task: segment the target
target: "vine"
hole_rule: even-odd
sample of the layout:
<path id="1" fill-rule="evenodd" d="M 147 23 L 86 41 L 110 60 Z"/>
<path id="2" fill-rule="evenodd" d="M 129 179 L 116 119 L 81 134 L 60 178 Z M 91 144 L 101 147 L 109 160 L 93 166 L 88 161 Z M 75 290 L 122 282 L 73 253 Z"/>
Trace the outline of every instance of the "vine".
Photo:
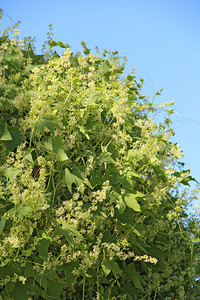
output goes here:
<path id="1" fill-rule="evenodd" d="M 189 194 L 188 190 L 181 188 L 195 180 L 180 160 L 183 155 L 179 145 L 171 142 L 171 137 L 174 133 L 171 127 L 172 103 L 156 104 L 141 94 L 143 79 L 138 82 L 133 71 L 121 80 L 125 65 L 118 53 L 105 50 L 100 56 L 98 48 L 94 55 L 82 41 L 83 52 L 73 53 L 68 44 L 53 41 L 51 32 L 48 39 L 49 52 L 44 55 L 35 54 L 33 39 L 23 41 L 18 39 L 18 30 L 6 30 L 0 38 L 0 113 L 0 299 L 130 299 L 199 299 L 199 221 L 197 216 L 188 214 L 188 206 L 193 199 L 198 197 L 198 193 Z M 166 120 L 157 124 L 151 116 L 160 111 L 166 113 Z M 63 50 L 61 57 L 52 49 L 59 45 Z"/>

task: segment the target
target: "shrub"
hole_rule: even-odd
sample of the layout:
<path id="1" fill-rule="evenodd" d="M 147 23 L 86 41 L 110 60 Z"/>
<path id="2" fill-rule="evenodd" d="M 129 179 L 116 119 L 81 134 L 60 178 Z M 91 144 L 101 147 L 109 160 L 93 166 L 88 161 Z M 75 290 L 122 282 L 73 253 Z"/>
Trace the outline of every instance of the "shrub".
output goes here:
<path id="1" fill-rule="evenodd" d="M 120 79 L 125 66 L 118 53 L 104 50 L 101 56 L 98 51 L 93 55 L 83 42 L 83 52 L 73 53 L 68 45 L 50 39 L 48 43 L 50 50 L 46 56 L 35 54 L 31 42 L 18 40 L 18 27 L 12 27 L 10 36 L 8 31 L 3 33 L 0 39 L 1 86 L 0 91 L 0 147 L 1 155 L 0 180 L 0 232 L 1 236 L 0 251 L 0 286 L 2 299 L 169 299 L 197 299 L 199 294 L 198 285 L 199 268 L 198 257 L 198 242 L 199 226 L 198 219 L 187 215 L 187 208 L 192 198 L 180 186 L 189 185 L 189 181 L 194 180 L 184 168 L 184 164 L 179 161 L 183 154 L 178 144 L 171 141 L 172 131 L 170 116 L 173 112 L 170 102 L 157 105 L 141 94 L 143 80 L 137 81 L 133 70 L 126 78 Z M 166 116 L 163 122 L 155 122 L 153 116 L 159 112 L 165 112 Z M 51 50 L 56 45 L 64 49 L 61 56 Z"/>

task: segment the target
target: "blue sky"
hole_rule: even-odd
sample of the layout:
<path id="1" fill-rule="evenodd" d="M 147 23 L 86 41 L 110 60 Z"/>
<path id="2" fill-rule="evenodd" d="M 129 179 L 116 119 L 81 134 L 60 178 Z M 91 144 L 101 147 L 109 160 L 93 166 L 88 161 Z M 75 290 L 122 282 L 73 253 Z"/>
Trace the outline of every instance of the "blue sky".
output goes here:
<path id="1" fill-rule="evenodd" d="M 173 140 L 179 143 L 185 155 L 183 160 L 186 164 L 185 169 L 191 169 L 191 175 L 200 181 L 200 158 L 199 154 L 200 142 L 200 94 L 199 90 L 200 82 L 200 0 L 125 0 L 77 1 L 59 0 L 55 1 L 49 0 L 16 0 L 2 0 L 0 5 L 7 15 L 4 16 L 2 24 L 3 28 L 11 24 L 10 17 L 14 23 L 18 20 L 22 21 L 20 28 L 21 36 L 36 36 L 38 52 L 46 38 L 49 23 L 53 23 L 54 33 L 54 40 L 70 44 L 73 51 L 81 50 L 80 41 L 85 41 L 88 47 L 94 49 L 96 45 L 101 49 L 106 48 L 114 51 L 118 50 L 121 56 L 126 56 L 128 60 L 127 65 L 127 72 L 135 67 L 137 79 L 144 78 L 144 93 L 151 96 L 163 87 L 163 93 L 157 98 L 157 102 L 174 101 L 175 114 L 173 127 L 176 134 Z"/>

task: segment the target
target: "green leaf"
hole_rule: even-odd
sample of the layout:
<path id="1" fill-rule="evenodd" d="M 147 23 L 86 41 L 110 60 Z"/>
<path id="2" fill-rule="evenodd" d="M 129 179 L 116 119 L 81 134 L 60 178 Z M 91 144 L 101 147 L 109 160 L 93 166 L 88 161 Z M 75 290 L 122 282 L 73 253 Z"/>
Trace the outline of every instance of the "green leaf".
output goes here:
<path id="1" fill-rule="evenodd" d="M 74 175 L 72 174 L 68 168 L 66 168 L 65 171 L 65 180 L 68 188 L 71 193 L 72 191 L 72 183 L 74 183 L 75 179 L 74 180 Z"/>
<path id="2" fill-rule="evenodd" d="M 72 171 L 73 175 L 74 175 L 80 179 L 81 180 L 83 180 L 85 177 L 85 169 L 87 169 L 83 166 L 77 166 L 79 167 L 75 166 L 72 166 Z"/>
<path id="3" fill-rule="evenodd" d="M 48 286 L 46 300 L 53 300 L 51 299 L 57 300 L 61 300 L 60 295 L 61 292 L 63 288 L 64 284 L 61 283 L 57 281 L 49 280 L 48 282 Z"/>
<path id="4" fill-rule="evenodd" d="M 27 300 L 27 291 L 24 287 L 20 282 L 16 282 L 15 284 L 15 288 L 14 289 L 9 296 L 13 297 L 11 296 L 15 297 L 10 299 L 20 300 Z"/>
<path id="5" fill-rule="evenodd" d="M 109 230 L 107 231 L 103 234 L 102 241 L 103 242 L 112 243 L 116 243 L 117 242 L 117 238 L 111 234 L 111 233 Z"/>
<path id="6" fill-rule="evenodd" d="M 93 170 L 91 172 L 91 177 L 90 182 L 93 188 L 94 187 L 98 185 L 102 185 L 103 184 L 103 180 L 101 170 L 97 169 Z"/>
<path id="7" fill-rule="evenodd" d="M 33 209 L 29 206 L 27 206 L 23 204 L 22 204 L 18 207 L 17 211 L 18 209 L 17 217 L 18 215 L 18 218 L 22 220 L 27 214 L 28 216 L 28 214 L 33 212 Z"/>
<path id="8" fill-rule="evenodd" d="M 131 178 L 127 176 L 123 176 L 120 180 L 120 181 L 122 185 L 122 187 L 123 189 L 133 191 L 132 179 L 129 179 Z"/>
<path id="9" fill-rule="evenodd" d="M 0 219 L 0 236 L 3 231 L 6 223 L 6 221 L 5 219 L 3 215 Z"/>
<path id="10" fill-rule="evenodd" d="M 52 48 L 56 46 L 58 46 L 62 48 L 68 48 L 69 46 L 64 44 L 63 42 L 56 42 L 51 39 L 51 40 L 48 41 L 49 46 Z"/>
<path id="11" fill-rule="evenodd" d="M 103 271 L 106 275 L 107 277 L 111 271 L 111 267 L 107 260 L 105 259 L 104 259 L 101 264 L 102 269 Z"/>
<path id="12" fill-rule="evenodd" d="M 33 51 L 31 44 L 32 43 L 29 43 L 25 50 L 22 50 L 23 54 L 23 58 L 21 57 L 20 56 L 20 60 L 24 58 L 30 58 L 32 59 L 32 63 L 31 67 L 34 67 L 34 64 L 40 65 L 38 64 L 43 64 L 45 63 L 44 56 L 42 55 L 36 55 Z"/>
<path id="13" fill-rule="evenodd" d="M 59 59 L 60 57 L 60 56 L 55 50 L 51 57 L 51 59 Z"/>
<path id="14" fill-rule="evenodd" d="M 71 238 L 68 236 L 72 236 L 77 237 L 83 240 L 84 240 L 83 236 L 78 232 L 75 226 L 66 222 L 63 222 L 62 224 L 62 228 L 59 224 L 56 225 L 54 233 L 55 236 L 60 235 L 61 235 L 65 236 L 68 241 L 69 237 L 71 241 Z"/>
<path id="15" fill-rule="evenodd" d="M 128 150 L 128 152 L 126 160 L 131 161 L 129 162 L 134 162 L 140 160 L 138 159 L 142 159 L 143 155 L 143 153 L 142 153 L 138 150 L 137 150 L 132 149 Z"/>
<path id="16" fill-rule="evenodd" d="M 22 300 L 26 300 L 29 298 L 30 292 L 33 296 L 33 293 L 36 297 L 36 295 L 41 296 L 41 289 L 37 286 L 39 285 L 35 284 L 35 279 L 29 278 L 28 278 L 25 283 L 25 284 L 20 283 L 22 282 L 16 282 L 13 290 L 10 295 L 9 293 L 10 298 L 9 299 Z"/>
<path id="17" fill-rule="evenodd" d="M 38 296 L 42 296 L 42 292 L 40 286 L 39 288 L 35 282 L 35 279 L 29 278 L 28 278 L 25 285 L 26 286 L 22 285 L 22 288 L 24 288 L 28 291 L 27 292 L 28 297 L 30 294 L 33 295 Z M 40 298 L 41 300 L 41 297 Z"/>
<path id="18" fill-rule="evenodd" d="M 78 128 L 83 135 L 89 140 L 90 140 L 90 138 L 88 134 L 86 132 L 85 128 L 83 126 L 79 125 Z"/>
<path id="19" fill-rule="evenodd" d="M 62 140 L 63 140 L 62 136 L 54 137 L 52 135 L 52 145 L 53 151 L 57 154 L 59 159 L 60 159 L 61 162 L 69 159 L 67 155 L 63 149 L 61 148 L 62 146 Z"/>
<path id="20" fill-rule="evenodd" d="M 146 248 L 150 248 L 149 244 L 147 244 L 138 238 L 137 238 L 135 233 L 134 230 L 133 228 L 133 230 L 130 234 L 128 238 L 128 240 L 132 245 L 133 243 L 135 249 L 135 246 L 138 248 L 144 252 L 147 253 L 147 252 Z"/>
<path id="21" fill-rule="evenodd" d="M 123 288 L 126 292 L 127 296 L 127 300 L 133 300 L 133 299 L 132 295 L 136 295 L 137 291 L 131 282 L 126 282 L 123 286 Z"/>
<path id="22" fill-rule="evenodd" d="M 52 135 L 51 140 L 52 138 L 52 143 L 53 151 L 57 153 L 62 146 L 62 140 L 63 140 L 62 136 L 53 137 Z"/>
<path id="23" fill-rule="evenodd" d="M 136 199 L 136 197 L 143 197 L 144 195 L 142 193 L 138 192 L 134 193 L 136 194 L 131 194 L 125 193 L 124 196 L 124 200 L 127 206 L 129 207 L 135 211 L 141 211 L 140 205 L 138 203 Z"/>
<path id="24" fill-rule="evenodd" d="M 10 36 L 1 36 L 0 39 L 0 45 L 1 45 L 6 42 L 9 37 Z"/>
<path id="25" fill-rule="evenodd" d="M 149 244 L 150 248 L 148 250 L 148 255 L 152 256 L 150 257 L 154 257 L 158 260 L 156 265 L 158 265 L 163 268 L 167 267 L 166 266 L 165 264 L 166 254 L 162 249 L 156 246 L 154 242 L 150 242 Z"/>
<path id="26" fill-rule="evenodd" d="M 180 183 L 184 184 L 182 185 L 186 185 L 190 186 L 189 181 L 193 181 L 197 182 L 196 179 L 189 175 L 190 176 L 188 176 L 184 178 L 183 179 Z M 180 172 L 175 172 L 173 175 L 177 177 L 180 177 L 184 174 L 190 172 L 190 170 L 183 170 Z"/>
<path id="27" fill-rule="evenodd" d="M 122 271 L 119 267 L 117 263 L 113 260 L 107 260 L 105 257 L 101 264 L 103 270 L 106 275 L 108 275 L 110 272 L 111 271 L 113 272 L 114 276 L 119 275 L 123 274 L 122 273 Z"/>
<path id="28" fill-rule="evenodd" d="M 3 133 L 0 139 L 0 140 L 5 141 L 11 141 L 13 139 L 8 129 L 8 126 L 6 122 L 5 121 Z"/>
<path id="29" fill-rule="evenodd" d="M 15 286 L 15 282 L 10 281 L 10 283 L 9 281 L 6 285 L 6 291 L 9 296 L 10 294 L 13 290 Z"/>
<path id="30" fill-rule="evenodd" d="M 12 209 L 8 210 L 8 214 L 11 216 L 15 215 L 18 211 L 16 207 L 13 207 L 15 208 L 10 208 Z"/>
<path id="31" fill-rule="evenodd" d="M 58 267 L 58 271 L 59 270 L 63 271 L 65 275 L 65 279 L 68 285 L 69 283 L 70 287 L 75 281 L 75 276 L 74 276 L 72 271 L 76 268 L 80 267 L 79 266 L 79 264 L 76 260 L 76 262 L 72 262 L 65 264 L 61 265 L 63 266 Z"/>
<path id="32" fill-rule="evenodd" d="M 11 181 L 17 176 L 21 173 L 21 170 L 17 169 L 13 167 L 8 167 L 10 168 L 6 168 L 5 171 L 5 176 Z"/>
<path id="33" fill-rule="evenodd" d="M 75 183 L 78 187 L 82 182 L 83 180 L 70 172 L 70 171 L 67 167 L 65 170 L 65 180 L 68 188 L 71 193 L 72 191 L 72 183 Z"/>
<path id="34" fill-rule="evenodd" d="M 68 243 L 72 243 L 73 241 L 73 237 L 70 233 L 66 231 L 58 224 L 57 224 L 54 231 L 54 236 L 64 236 L 68 242 Z"/>
<path id="35" fill-rule="evenodd" d="M 126 204 L 119 193 L 115 192 L 115 194 L 114 194 L 119 205 L 119 206 L 118 210 L 120 214 L 123 214 L 125 210 L 126 206 Z"/>
<path id="36" fill-rule="evenodd" d="M 13 81 L 17 84 L 20 82 L 21 78 L 21 73 L 19 72 L 13 76 Z"/>
<path id="37" fill-rule="evenodd" d="M 126 173 L 127 177 L 134 177 L 141 178 L 141 177 L 137 172 L 133 171 L 129 171 Z"/>
<path id="38" fill-rule="evenodd" d="M 60 160 L 62 162 L 69 159 L 69 158 L 65 152 L 61 147 L 57 152 L 58 157 Z"/>
<path id="39" fill-rule="evenodd" d="M 29 150 L 29 148 L 26 153 L 25 157 L 28 161 L 33 162 L 33 158 L 31 153 L 34 149 Z"/>
<path id="40" fill-rule="evenodd" d="M 112 153 L 108 152 L 104 152 L 106 153 L 102 153 L 96 160 L 96 162 L 98 165 L 102 165 L 104 163 L 115 163 L 114 159 L 111 157 Z"/>
<path id="41" fill-rule="evenodd" d="M 88 48 L 87 47 L 85 42 L 83 41 L 82 40 L 81 44 L 83 47 L 84 48 L 83 53 L 87 55 L 90 54 L 90 49 Z"/>
<path id="42" fill-rule="evenodd" d="M 7 153 L 8 155 L 10 151 L 11 152 L 15 149 L 20 145 L 22 141 L 20 133 L 18 130 L 14 129 L 13 130 L 11 127 L 10 132 L 12 136 L 12 140 L 4 141 L 4 143 L 7 149 Z"/>
<path id="43" fill-rule="evenodd" d="M 63 222 L 62 224 L 62 228 L 66 231 L 67 231 L 76 237 L 77 237 L 83 240 L 84 239 L 82 235 L 77 231 L 75 226 L 66 222 Z"/>
<path id="44" fill-rule="evenodd" d="M 107 61 L 103 62 L 99 68 L 99 72 L 101 76 L 105 76 L 108 81 L 110 74 L 110 65 L 108 61 L 106 60 Z"/>
<path id="45" fill-rule="evenodd" d="M 37 271 L 33 268 L 33 264 L 31 262 L 27 262 L 24 270 L 24 277 L 35 277 L 37 273 Z"/>
<path id="46" fill-rule="evenodd" d="M 130 263 L 126 269 L 125 272 L 127 275 L 132 281 L 135 287 L 136 288 L 142 290 L 143 290 L 142 284 L 146 284 L 145 283 L 141 276 L 137 272 L 135 269 L 135 265 L 134 263 Z"/>
<path id="47" fill-rule="evenodd" d="M 56 121 L 51 119 L 45 119 L 43 120 L 37 120 L 35 127 L 39 129 L 42 134 L 46 133 L 45 132 L 45 126 L 50 131 L 53 136 L 55 128 L 61 129 L 60 128 L 60 127 Z"/>
<path id="48" fill-rule="evenodd" d="M 43 239 L 39 240 L 39 241 L 37 245 L 37 249 L 39 253 L 39 255 L 43 260 L 47 260 L 48 256 L 48 249 L 50 242 L 48 239 Z"/>
<path id="49" fill-rule="evenodd" d="M 56 271 L 52 270 L 47 270 L 47 269 L 41 274 L 37 274 L 35 278 L 35 279 L 41 287 L 43 287 L 46 291 L 47 289 L 47 288 L 49 280 L 53 279 L 57 280 L 58 279 L 58 275 L 57 275 Z"/>
<path id="50" fill-rule="evenodd" d="M 8 212 L 8 214 L 12 216 L 15 215 L 21 220 L 28 214 L 34 211 L 33 210 L 31 207 L 30 207 L 23 204 L 22 203 L 19 207 L 15 207 L 10 209 Z"/>
<path id="51" fill-rule="evenodd" d="M 85 98 L 84 101 L 83 105 L 86 106 L 93 105 L 97 105 L 96 101 L 102 97 L 102 92 L 100 91 L 95 91 L 91 93 L 88 95 L 89 96 Z"/>
<path id="52" fill-rule="evenodd" d="M 42 141 L 43 146 L 44 144 L 45 149 L 52 151 L 53 151 L 52 140 L 52 139 L 48 137 L 49 138 L 44 138 Z"/>
<path id="53" fill-rule="evenodd" d="M 151 157 L 150 159 L 150 163 L 155 166 L 158 166 L 162 164 L 162 161 L 160 160 L 156 157 Z"/>

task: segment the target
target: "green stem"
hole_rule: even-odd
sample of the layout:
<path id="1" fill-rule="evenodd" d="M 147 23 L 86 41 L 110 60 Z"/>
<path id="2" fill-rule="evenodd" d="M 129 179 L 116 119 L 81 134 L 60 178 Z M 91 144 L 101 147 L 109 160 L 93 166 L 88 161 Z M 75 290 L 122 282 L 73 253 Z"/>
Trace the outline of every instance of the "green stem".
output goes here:
<path id="1" fill-rule="evenodd" d="M 99 262 L 98 260 L 97 269 L 97 294 L 99 295 L 100 294 L 100 290 L 99 277 Z"/>
<path id="2" fill-rule="evenodd" d="M 33 137 L 33 135 L 35 128 L 32 129 L 34 130 L 32 130 L 29 144 L 29 149 L 31 149 L 31 145 Z"/>
<path id="3" fill-rule="evenodd" d="M 83 289 L 82 296 L 82 300 L 84 300 L 85 296 L 84 298 L 85 294 L 85 277 L 83 280 Z"/>
<path id="4" fill-rule="evenodd" d="M 73 86 L 71 82 L 71 85 L 69 93 L 64 103 L 64 106 L 66 104 L 71 94 Z"/>

